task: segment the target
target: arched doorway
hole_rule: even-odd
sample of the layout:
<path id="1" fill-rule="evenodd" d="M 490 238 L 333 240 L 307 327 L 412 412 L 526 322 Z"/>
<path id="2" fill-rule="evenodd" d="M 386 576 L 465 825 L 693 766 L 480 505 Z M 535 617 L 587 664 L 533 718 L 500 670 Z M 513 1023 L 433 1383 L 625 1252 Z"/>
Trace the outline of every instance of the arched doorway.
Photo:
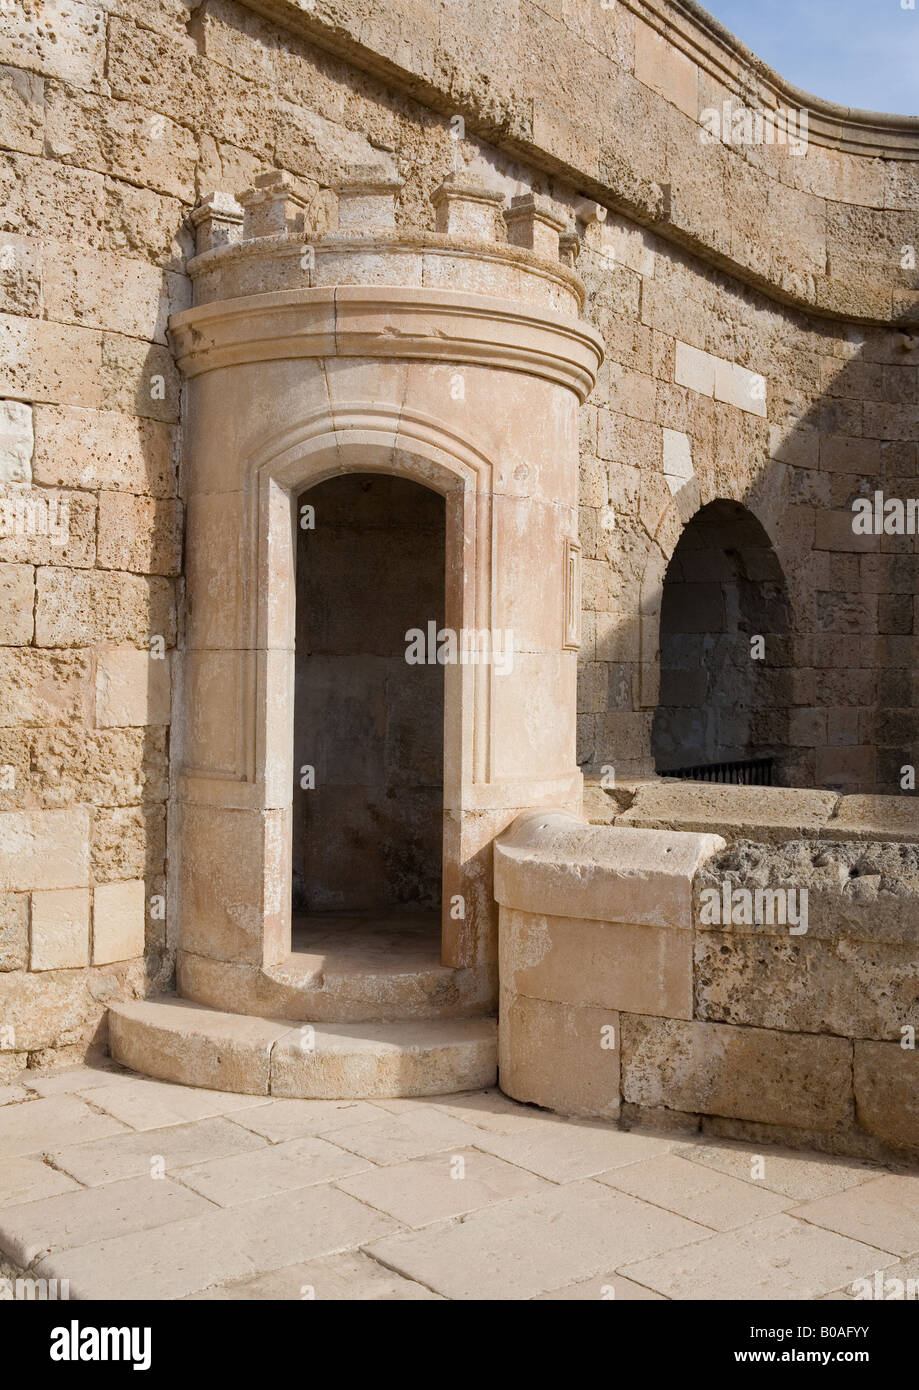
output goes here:
<path id="1" fill-rule="evenodd" d="M 407 478 L 380 473 L 351 473 L 326 479 L 299 496 L 297 510 L 293 821 L 292 826 L 292 943 L 293 951 L 374 954 L 397 936 L 401 954 L 414 942 L 424 955 L 440 960 L 444 779 L 444 666 L 407 661 L 407 633 L 412 629 L 440 632 L 445 622 L 445 503 L 442 495 Z"/>
<path id="2" fill-rule="evenodd" d="M 728 782 L 783 783 L 788 746 L 788 713 L 790 702 L 789 604 L 781 565 L 765 530 L 749 510 L 737 502 L 719 499 L 701 508 L 684 529 L 665 572 L 660 613 L 660 694 L 652 729 L 652 749 L 658 774 Z"/>

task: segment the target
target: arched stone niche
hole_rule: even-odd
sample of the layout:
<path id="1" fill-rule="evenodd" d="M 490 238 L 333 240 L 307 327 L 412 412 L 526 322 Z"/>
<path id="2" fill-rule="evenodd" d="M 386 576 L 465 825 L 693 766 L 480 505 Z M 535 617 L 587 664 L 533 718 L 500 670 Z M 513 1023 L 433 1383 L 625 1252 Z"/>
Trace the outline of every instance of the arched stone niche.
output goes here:
<path id="1" fill-rule="evenodd" d="M 397 232 L 391 226 L 394 188 L 363 183 L 341 191 L 338 229 L 319 236 L 303 233 L 296 198 L 281 178 L 245 195 L 245 223 L 230 201 L 214 197 L 196 215 L 202 251 L 191 264 L 197 303 L 171 321 L 172 341 L 187 382 L 183 477 L 187 511 L 185 635 L 178 694 L 171 889 L 178 933 L 180 993 L 224 1010 L 304 1020 L 413 1016 L 416 1004 L 349 993 L 346 1004 L 291 954 L 291 797 L 299 792 L 293 757 L 296 499 L 310 485 L 347 472 L 394 474 L 431 487 L 446 499 L 446 628 L 514 634 L 512 670 L 483 663 L 445 666 L 442 963 L 453 972 L 449 988 L 440 990 L 443 1012 L 474 1015 L 494 1005 L 497 922 L 491 875 L 491 842 L 524 809 L 551 806 L 580 810 L 581 778 L 575 760 L 577 612 L 577 411 L 594 381 L 603 351 L 597 334 L 578 319 L 584 293 L 575 273 L 558 259 L 559 224 L 538 199 L 515 200 L 507 244 L 490 239 L 482 213 L 497 195 L 448 183 L 439 198 L 442 232 Z"/>

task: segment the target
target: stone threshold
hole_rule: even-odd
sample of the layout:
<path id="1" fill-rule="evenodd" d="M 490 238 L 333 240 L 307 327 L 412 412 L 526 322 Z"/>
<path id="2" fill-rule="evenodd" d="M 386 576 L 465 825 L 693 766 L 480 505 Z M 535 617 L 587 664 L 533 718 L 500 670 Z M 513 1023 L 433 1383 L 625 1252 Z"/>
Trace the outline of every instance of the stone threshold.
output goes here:
<path id="1" fill-rule="evenodd" d="M 115 1004 L 109 1007 L 110 1049 L 115 1060 L 137 1072 L 166 1081 L 235 1093 L 310 1099 L 391 1098 L 453 1093 L 495 1084 L 497 1067 L 496 1020 L 489 1018 L 389 1021 L 355 1024 L 301 1024 L 222 1012 L 171 995 L 159 999 Z"/>

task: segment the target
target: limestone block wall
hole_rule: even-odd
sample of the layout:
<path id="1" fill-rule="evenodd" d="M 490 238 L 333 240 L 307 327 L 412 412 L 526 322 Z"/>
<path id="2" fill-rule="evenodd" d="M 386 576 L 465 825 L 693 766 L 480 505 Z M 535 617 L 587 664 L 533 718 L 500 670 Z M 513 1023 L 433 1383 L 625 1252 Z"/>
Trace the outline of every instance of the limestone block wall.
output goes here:
<path id="1" fill-rule="evenodd" d="M 805 101 L 687 0 L 504 0 L 433 7 L 410 0 L 297 3 L 293 0 L 22 0 L 0 7 L 0 810 L 0 1030 L 0 1074 L 89 1044 L 109 997 L 155 991 L 171 978 L 177 922 L 158 916 L 167 832 L 170 655 L 182 626 L 182 401 L 165 323 L 190 303 L 191 211 L 212 188 L 237 193 L 274 168 L 299 179 L 314 227 L 335 218 L 334 186 L 343 170 L 383 162 L 402 177 L 396 226 L 435 226 L 431 192 L 452 169 L 487 174 L 508 197 L 535 190 L 571 216 L 589 297 L 585 315 L 604 335 L 608 363 L 582 416 L 581 533 L 584 561 L 579 760 L 587 770 L 612 765 L 620 778 L 651 771 L 651 730 L 657 695 L 657 628 L 662 578 L 682 527 L 701 502 L 726 497 L 744 503 L 768 532 L 789 585 L 795 639 L 768 652 L 793 686 L 791 780 L 849 791 L 895 791 L 897 769 L 917 756 L 915 559 L 909 537 L 853 538 L 848 507 L 856 494 L 910 495 L 917 469 L 916 338 L 917 272 L 900 265 L 919 219 L 917 122 L 836 109 L 809 99 L 810 143 L 803 159 L 782 148 L 701 143 L 701 113 L 729 97 L 756 107 Z M 126 930 L 105 927 L 120 893 Z M 610 210 L 600 223 L 585 197 Z"/>
<path id="2" fill-rule="evenodd" d="M 919 990 L 915 966 L 919 913 L 919 847 L 915 830 L 887 822 L 881 798 L 844 798 L 818 831 L 814 805 L 792 806 L 803 793 L 781 792 L 785 816 L 772 815 L 772 840 L 747 838 L 741 802 L 754 802 L 750 789 L 718 788 L 729 793 L 720 810 L 694 829 L 636 828 L 624 813 L 608 826 L 588 825 L 561 814 L 524 817 L 497 843 L 496 876 L 500 913 L 502 1008 L 499 1026 L 500 1085 L 512 1096 L 562 1111 L 806 1146 L 858 1155 L 919 1152 L 919 1065 L 915 1045 Z M 670 822 L 693 823 L 690 799 L 681 788 L 685 816 L 679 817 L 672 797 Z"/>

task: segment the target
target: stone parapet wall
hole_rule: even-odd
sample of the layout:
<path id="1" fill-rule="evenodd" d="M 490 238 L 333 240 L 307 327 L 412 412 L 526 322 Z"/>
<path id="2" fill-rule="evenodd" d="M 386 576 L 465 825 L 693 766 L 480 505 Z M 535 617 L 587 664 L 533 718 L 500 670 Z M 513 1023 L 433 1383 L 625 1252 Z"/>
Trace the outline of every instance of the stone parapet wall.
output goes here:
<path id="1" fill-rule="evenodd" d="M 691 0 L 621 0 L 603 7 L 592 0 L 555 0 L 547 5 L 508 0 L 489 6 L 487 20 L 474 0 L 428 13 L 411 0 L 344 8 L 330 0 L 245 0 L 247 6 L 412 93 L 438 112 L 463 116 L 469 131 L 553 177 L 561 179 L 790 303 L 881 322 L 916 310 L 916 279 L 901 270 L 892 250 L 914 235 L 919 169 L 919 120 L 837 107 L 790 86 Z M 785 147 L 702 144 L 703 113 L 731 99 L 754 110 L 808 108 L 808 137 L 819 149 L 815 159 L 787 158 Z"/>
<path id="2" fill-rule="evenodd" d="M 810 789 L 749 786 L 660 778 L 634 781 L 622 780 L 609 790 L 593 779 L 585 788 L 585 817 L 592 823 L 644 829 L 668 829 L 716 834 L 729 841 L 744 839 L 776 845 L 792 840 L 895 842 L 911 845 L 919 842 L 919 801 L 910 796 L 843 795 Z"/>
<path id="3" fill-rule="evenodd" d="M 500 1085 L 512 1096 L 567 1113 L 686 1127 L 865 1156 L 919 1155 L 919 1066 L 914 1040 L 919 1013 L 919 850 L 915 843 L 888 840 L 794 838 L 768 843 L 695 831 L 588 825 L 561 814 L 523 817 L 496 845 L 496 890 L 500 905 L 501 1010 L 499 1028 Z"/>

